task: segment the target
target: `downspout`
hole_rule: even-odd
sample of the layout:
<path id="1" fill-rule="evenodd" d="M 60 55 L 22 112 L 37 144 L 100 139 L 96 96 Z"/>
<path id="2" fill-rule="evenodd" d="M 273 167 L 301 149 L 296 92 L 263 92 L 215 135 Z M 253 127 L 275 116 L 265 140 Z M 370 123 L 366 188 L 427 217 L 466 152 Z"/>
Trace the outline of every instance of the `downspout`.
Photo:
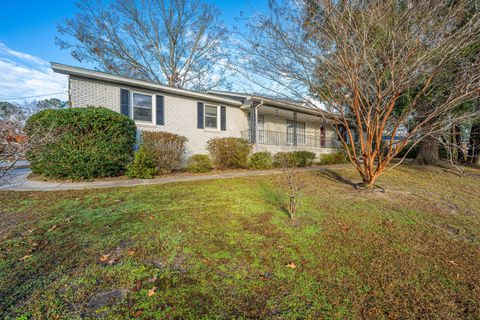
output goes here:
<path id="1" fill-rule="evenodd" d="M 252 102 L 251 107 L 251 128 L 250 137 L 251 141 L 250 142 L 255 145 L 255 151 L 257 152 L 259 151 L 258 144 L 259 135 L 258 130 L 258 108 L 263 105 L 264 105 L 264 101 L 262 99 L 261 101 L 258 105 L 255 101 Z"/>
<path id="2" fill-rule="evenodd" d="M 71 90 L 71 77 L 72 76 L 68 75 L 68 105 L 71 109 L 72 107 Z"/>

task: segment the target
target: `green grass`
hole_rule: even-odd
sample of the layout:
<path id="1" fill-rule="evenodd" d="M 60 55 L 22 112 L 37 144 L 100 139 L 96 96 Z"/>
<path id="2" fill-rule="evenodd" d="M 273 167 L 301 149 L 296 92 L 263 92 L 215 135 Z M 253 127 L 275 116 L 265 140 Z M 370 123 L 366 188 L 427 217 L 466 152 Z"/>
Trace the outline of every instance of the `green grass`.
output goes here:
<path id="1" fill-rule="evenodd" d="M 0 318 L 52 319 L 101 318 L 119 319 L 194 318 L 214 319 L 253 318 L 304 319 L 411 318 L 480 319 L 480 170 L 469 169 L 467 176 L 458 176 L 436 168 L 422 169 L 404 166 L 388 172 L 378 182 L 387 189 L 386 193 L 359 192 L 340 179 L 359 181 L 352 169 L 336 169 L 326 173 L 312 172 L 303 174 L 307 184 L 296 220 L 290 221 L 282 208 L 285 197 L 278 188 L 277 177 L 271 176 L 112 189 L 56 192 L 0 192 Z M 106 293 L 117 296 L 102 301 L 101 296 Z M 148 297 L 148 291 L 154 287 L 156 293 Z"/>

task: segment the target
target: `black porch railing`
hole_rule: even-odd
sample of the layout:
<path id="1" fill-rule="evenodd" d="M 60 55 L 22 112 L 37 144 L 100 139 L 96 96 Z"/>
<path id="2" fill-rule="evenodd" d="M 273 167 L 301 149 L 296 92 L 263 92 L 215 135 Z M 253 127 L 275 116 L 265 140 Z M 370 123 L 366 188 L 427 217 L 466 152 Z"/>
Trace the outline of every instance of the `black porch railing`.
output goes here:
<path id="1" fill-rule="evenodd" d="M 258 130 L 257 137 L 251 136 L 255 133 L 249 130 L 245 130 L 241 132 L 242 138 L 246 139 L 252 143 L 254 143 L 256 139 L 258 144 L 273 146 L 295 146 L 294 132 L 283 132 L 264 130 Z M 320 135 L 308 135 L 297 131 L 296 138 L 296 146 L 299 147 L 322 148 L 336 148 L 340 147 L 340 144 L 335 137 L 322 137 Z"/>

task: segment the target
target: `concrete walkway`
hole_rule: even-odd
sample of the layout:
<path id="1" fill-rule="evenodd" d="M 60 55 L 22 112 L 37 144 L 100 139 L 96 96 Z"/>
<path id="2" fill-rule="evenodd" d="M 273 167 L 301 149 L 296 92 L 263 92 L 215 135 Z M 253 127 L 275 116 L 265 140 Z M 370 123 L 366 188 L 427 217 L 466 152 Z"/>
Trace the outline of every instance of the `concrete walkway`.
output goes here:
<path id="1" fill-rule="evenodd" d="M 124 187 L 161 184 L 186 181 L 194 181 L 220 179 L 241 177 L 258 176 L 262 176 L 276 174 L 280 174 L 281 170 L 277 169 L 261 171 L 244 171 L 219 173 L 215 174 L 195 175 L 173 175 L 151 179 L 136 179 L 114 180 L 100 180 L 88 182 L 55 182 L 26 179 L 32 171 L 29 169 L 16 169 L 9 172 L 4 184 L 0 185 L 0 191 L 49 191 L 74 190 L 119 187 Z M 346 165 L 332 165 L 329 166 L 302 168 L 301 171 L 310 171 L 329 168 L 338 168 Z"/>
<path id="2" fill-rule="evenodd" d="M 15 162 L 14 167 L 16 169 L 21 169 L 28 168 L 30 167 L 30 163 L 28 161 L 24 160 L 19 160 Z M 11 162 L 5 161 L 0 161 L 0 169 L 7 168 L 8 168 L 11 166 Z"/>

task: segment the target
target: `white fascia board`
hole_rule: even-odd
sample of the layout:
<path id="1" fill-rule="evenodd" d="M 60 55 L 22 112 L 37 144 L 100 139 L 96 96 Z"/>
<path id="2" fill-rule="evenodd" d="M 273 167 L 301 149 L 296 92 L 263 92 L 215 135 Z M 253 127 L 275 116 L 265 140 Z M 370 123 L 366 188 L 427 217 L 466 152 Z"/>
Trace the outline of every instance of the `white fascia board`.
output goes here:
<path id="1" fill-rule="evenodd" d="M 239 101 L 220 97 L 209 94 L 204 94 L 182 89 L 172 87 L 145 81 L 113 75 L 103 72 L 65 65 L 57 63 L 51 62 L 51 67 L 54 72 L 67 75 L 71 75 L 105 81 L 130 85 L 152 90 L 160 90 L 160 91 L 177 95 L 190 97 L 201 100 L 212 101 L 226 104 L 232 106 L 242 106 L 242 103 Z"/>

